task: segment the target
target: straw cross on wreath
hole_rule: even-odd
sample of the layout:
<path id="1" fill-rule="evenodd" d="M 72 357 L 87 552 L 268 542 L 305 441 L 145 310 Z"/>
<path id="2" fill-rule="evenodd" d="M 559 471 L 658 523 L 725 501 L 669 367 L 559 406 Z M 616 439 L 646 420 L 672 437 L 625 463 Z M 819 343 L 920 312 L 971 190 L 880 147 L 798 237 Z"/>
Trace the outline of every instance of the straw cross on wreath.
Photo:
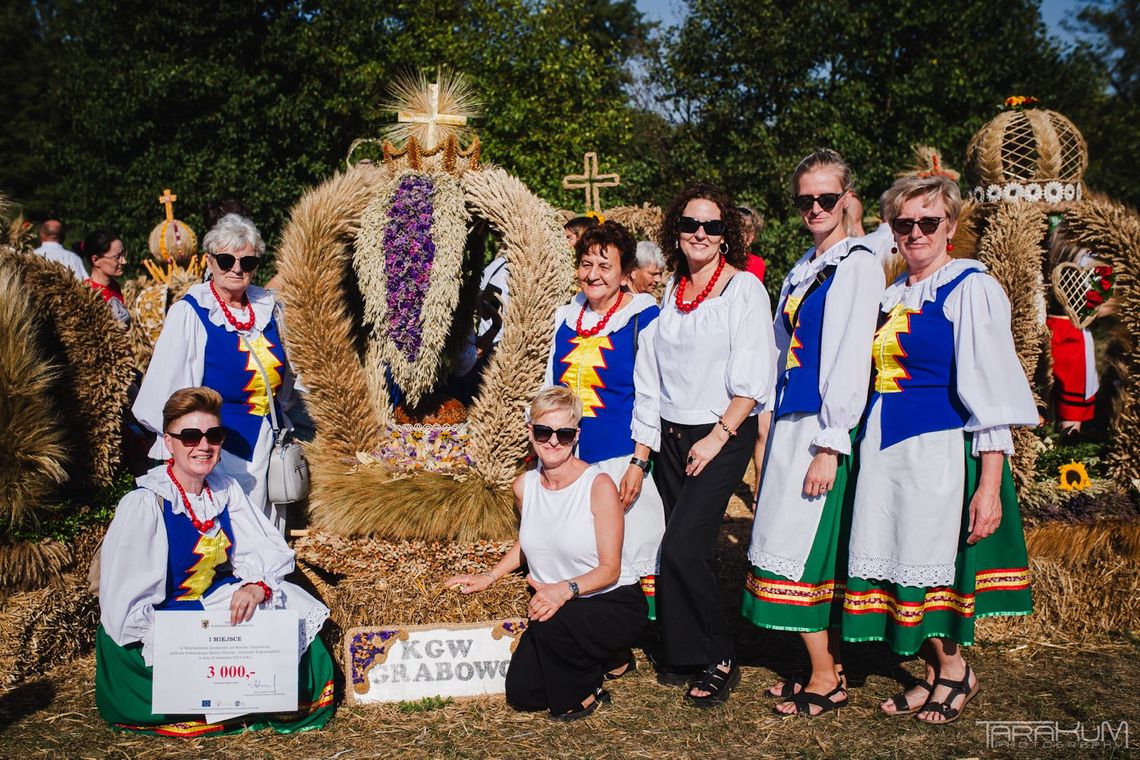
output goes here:
<path id="1" fill-rule="evenodd" d="M 174 220 L 172 206 L 173 208 L 173 202 L 177 200 L 177 195 L 172 194 L 171 190 L 168 188 L 164 190 L 163 195 L 158 198 L 160 205 L 165 205 L 166 219 L 169 222 Z"/>
<path id="2" fill-rule="evenodd" d="M 605 174 L 599 174 L 597 156 L 596 152 L 587 152 L 584 156 L 584 170 L 582 175 L 567 175 L 562 180 L 562 189 L 573 190 L 581 189 L 585 191 L 585 212 L 602 212 L 599 195 L 599 187 L 615 187 L 620 185 L 620 177 L 617 173 Z"/>
<path id="3" fill-rule="evenodd" d="M 437 145 L 437 134 L 440 125 L 455 126 L 465 126 L 468 120 L 467 115 L 443 113 L 441 107 L 440 84 L 436 82 L 428 84 L 427 111 L 398 111 L 398 122 L 428 125 L 423 145 L 424 150 L 430 151 Z"/>

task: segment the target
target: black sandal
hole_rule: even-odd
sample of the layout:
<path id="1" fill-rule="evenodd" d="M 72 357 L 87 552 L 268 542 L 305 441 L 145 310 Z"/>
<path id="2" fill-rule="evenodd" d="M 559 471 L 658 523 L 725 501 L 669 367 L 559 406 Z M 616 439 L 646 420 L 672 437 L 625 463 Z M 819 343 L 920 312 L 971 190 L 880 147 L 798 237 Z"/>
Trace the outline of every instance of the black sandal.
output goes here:
<path id="1" fill-rule="evenodd" d="M 791 702 L 797 709 L 792 713 L 785 713 L 773 707 L 773 711 L 780 716 L 795 716 L 816 717 L 846 706 L 849 702 L 844 685 L 840 684 L 834 689 L 826 694 L 822 695 L 802 690 L 789 698 L 786 702 Z M 831 697 L 841 692 L 845 693 L 843 699 L 839 701 L 833 701 Z M 820 712 L 812 713 L 810 709 L 811 704 L 820 708 Z"/>
<path id="2" fill-rule="evenodd" d="M 793 673 L 782 680 L 783 686 L 778 694 L 773 693 L 770 688 L 765 690 L 765 694 L 769 697 L 783 701 L 787 701 L 805 688 L 808 678 L 807 674 L 801 673 Z M 844 671 L 842 667 L 835 671 L 842 687 L 846 689 L 846 680 Z M 795 689 L 798 685 L 799 689 Z"/>
<path id="3" fill-rule="evenodd" d="M 915 719 L 931 725 L 947 725 L 960 719 L 967 705 L 980 691 L 980 682 L 975 678 L 975 686 L 971 689 L 969 685 L 971 670 L 967 664 L 964 678 L 958 681 L 941 678 L 937 678 L 933 681 L 935 686 L 941 685 L 950 687 L 950 692 L 945 701 L 940 702 L 928 701 L 915 713 L 926 712 L 936 712 L 943 716 L 944 720 L 940 721 L 925 720 L 915 715 Z M 958 709 L 951 706 L 958 695 L 964 695 L 965 699 Z"/>
<path id="4" fill-rule="evenodd" d="M 709 707 L 722 704 L 727 701 L 731 693 L 741 682 L 741 673 L 738 663 L 733 659 L 709 665 L 697 679 L 691 682 L 685 696 L 686 700 L 695 707 Z M 708 693 L 704 696 L 695 696 L 691 693 L 694 688 Z M 720 664 L 726 664 L 730 667 L 727 672 L 720 669 Z"/>
<path id="5" fill-rule="evenodd" d="M 608 681 L 616 680 L 636 670 L 637 666 L 636 658 L 632 649 L 630 648 L 628 658 L 622 665 L 618 666 L 624 668 L 621 672 L 615 673 L 611 671 L 604 673 L 603 678 Z"/>
<path id="6" fill-rule="evenodd" d="M 570 722 L 579 720 L 587 717 L 595 711 L 601 703 L 610 703 L 612 699 L 609 693 L 605 690 L 599 687 L 593 693 L 594 699 L 589 705 L 575 709 L 556 715 L 551 715 L 550 719 L 561 722 Z"/>
<path id="7" fill-rule="evenodd" d="M 880 711 L 889 716 L 900 716 L 911 715 L 922 710 L 933 692 L 934 686 L 925 680 L 916 680 L 913 684 L 889 698 L 895 707 L 895 712 L 888 712 L 880 708 Z M 906 695 L 908 691 L 917 687 L 922 687 L 927 693 L 927 698 L 917 706 L 912 708 L 908 704 Z"/>

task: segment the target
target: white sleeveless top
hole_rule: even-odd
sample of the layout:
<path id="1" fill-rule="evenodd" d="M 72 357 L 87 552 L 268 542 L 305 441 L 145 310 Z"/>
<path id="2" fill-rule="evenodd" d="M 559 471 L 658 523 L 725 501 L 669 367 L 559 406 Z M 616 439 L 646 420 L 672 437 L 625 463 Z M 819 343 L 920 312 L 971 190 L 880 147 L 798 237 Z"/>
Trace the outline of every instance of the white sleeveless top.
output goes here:
<path id="1" fill-rule="evenodd" d="M 602 472 L 597 466 L 591 465 L 571 485 L 553 492 L 542 486 L 539 468 L 524 473 L 519 542 L 531 575 L 541 583 L 556 583 L 580 576 L 595 569 L 599 563 L 594 521 L 590 500 L 593 483 Z M 619 579 L 616 583 L 583 596 L 594 596 L 638 581 L 636 574 L 623 558 Z"/>

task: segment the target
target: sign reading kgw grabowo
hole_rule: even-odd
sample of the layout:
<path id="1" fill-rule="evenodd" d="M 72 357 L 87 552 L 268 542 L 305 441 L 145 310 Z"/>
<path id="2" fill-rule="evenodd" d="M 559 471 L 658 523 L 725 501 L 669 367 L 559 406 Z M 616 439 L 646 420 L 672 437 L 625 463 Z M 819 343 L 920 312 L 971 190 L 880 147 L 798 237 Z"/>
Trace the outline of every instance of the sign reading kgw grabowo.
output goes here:
<path id="1" fill-rule="evenodd" d="M 351 672 L 350 701 L 365 703 L 372 702 L 412 701 L 430 697 L 470 697 L 503 693 L 510 658 L 527 623 L 525 619 L 516 618 L 482 623 L 365 627 L 351 628 L 345 638 L 345 661 Z"/>

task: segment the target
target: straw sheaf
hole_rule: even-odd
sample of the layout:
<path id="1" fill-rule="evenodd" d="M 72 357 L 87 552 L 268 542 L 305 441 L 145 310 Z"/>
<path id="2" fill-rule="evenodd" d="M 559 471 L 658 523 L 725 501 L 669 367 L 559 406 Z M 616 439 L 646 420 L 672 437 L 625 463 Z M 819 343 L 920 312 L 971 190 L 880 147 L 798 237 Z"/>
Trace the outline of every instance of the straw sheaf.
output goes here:
<path id="1" fill-rule="evenodd" d="M 357 458 L 346 458 L 318 441 L 307 446 L 306 453 L 314 474 L 309 501 L 311 524 L 316 529 L 345 536 L 381 536 L 402 539 L 450 538 L 459 541 L 503 538 L 517 533 L 517 522 L 511 491 L 485 479 L 476 471 L 461 479 L 438 473 L 420 472 L 413 474 L 397 472 L 375 463 L 363 466 Z"/>
<path id="2" fill-rule="evenodd" d="M 98 598 L 88 592 L 84 566 L 83 571 L 63 575 L 59 583 L 40 589 L 11 596 L 0 614 L 0 683 L 13 685 L 89 653 L 93 649 L 96 631 L 99 624 Z"/>
<path id="3" fill-rule="evenodd" d="M 978 249 L 978 257 L 1002 286 L 1010 301 L 1012 334 L 1020 363 L 1031 386 L 1037 373 L 1041 354 L 1049 337 L 1044 326 L 1045 294 L 1041 263 L 1043 254 L 1042 243 L 1048 228 L 1044 208 L 1029 204 L 1000 204 L 988 221 L 988 228 Z M 1024 484 L 1033 479 L 1035 462 L 1044 445 L 1030 428 L 1014 428 L 1014 455 L 1010 464 L 1019 483 Z"/>
<path id="4" fill-rule="evenodd" d="M 1112 447 L 1108 459 L 1109 472 L 1121 484 L 1127 486 L 1140 476 L 1140 395 L 1136 393 L 1135 383 L 1140 374 L 1140 349 L 1134 337 L 1140 334 L 1140 282 L 1136 279 L 1140 268 L 1140 218 L 1134 210 L 1112 201 L 1097 199 L 1076 204 L 1066 215 L 1064 226 L 1065 236 L 1079 246 L 1088 248 L 1093 257 L 1114 267 L 1115 274 L 1114 299 L 1117 303 L 1116 314 L 1124 329 L 1113 331 L 1109 352 L 1119 358 L 1114 367 L 1119 376 L 1117 405 L 1113 419 Z"/>
<path id="5" fill-rule="evenodd" d="M 41 541 L 21 541 L 13 543 L 0 544 L 0 592 L 25 591 L 41 588 L 55 580 L 60 579 L 62 572 L 73 567 L 73 556 L 70 547 L 64 543 L 48 539 Z"/>
<path id="6" fill-rule="evenodd" d="M 1000 114 L 979 130 L 968 145 L 966 155 L 968 180 L 973 186 L 1014 182 L 1081 181 L 1088 163 L 1087 144 L 1078 129 L 1065 117 L 1054 111 L 1031 109 L 1022 111 L 1007 111 Z"/>
<path id="7" fill-rule="evenodd" d="M 49 361 L 39 345 L 37 319 L 14 267 L 0 267 L 0 432 L 0 525 L 23 526 L 57 498 L 59 488 L 68 480 L 67 466 L 69 455 L 63 420 L 53 400 L 53 392 L 60 377 L 59 368 Z M 13 570 L 20 571 L 0 556 L 0 586 L 7 586 Z"/>
<path id="8" fill-rule="evenodd" d="M 287 328 L 285 338 L 291 363 L 308 387 L 306 401 L 322 441 L 339 455 L 352 456 L 358 451 L 374 451 L 379 445 L 380 433 L 391 417 L 381 379 L 374 398 L 360 357 L 364 339 L 356 329 L 345 284 L 352 279 L 351 267 L 352 247 L 362 214 L 389 176 L 381 168 L 363 164 L 336 175 L 302 197 L 292 211 L 279 251 L 279 272 Z"/>
<path id="9" fill-rule="evenodd" d="M 154 345 L 163 327 L 166 313 L 171 305 L 181 299 L 191 287 L 201 281 L 199 276 L 188 271 L 177 269 L 171 273 L 170 282 L 166 283 L 142 276 L 126 281 L 122 284 L 124 299 L 132 318 L 128 330 L 128 336 L 134 356 L 134 367 L 144 375 L 154 350 Z"/>
<path id="10" fill-rule="evenodd" d="M 656 240 L 663 222 L 663 213 L 660 207 L 654 206 L 644 202 L 641 206 L 622 206 L 613 208 L 603 212 L 604 218 L 621 224 L 629 230 L 636 238 L 646 240 Z"/>
<path id="11" fill-rule="evenodd" d="M 1104 520 L 1089 524 L 1046 523 L 1026 529 L 1026 543 L 1030 556 L 1072 563 L 1099 560 L 1123 559 L 1140 560 L 1140 520 Z"/>
<path id="12" fill-rule="evenodd" d="M 397 382 L 408 398 L 408 406 L 414 406 L 436 387 L 447 364 L 445 351 L 462 284 L 464 251 L 469 219 L 459 181 L 448 173 L 403 171 L 392 178 L 364 212 L 353 263 L 364 302 L 364 321 L 371 329 L 370 341 L 380 344 L 378 356 L 391 370 Z M 400 181 L 406 176 L 426 176 L 432 181 L 432 223 L 431 236 L 435 249 L 429 277 L 429 288 L 420 311 L 421 344 L 417 358 L 411 362 L 397 346 L 389 333 L 388 288 L 384 239 L 391 204 Z"/>
<path id="13" fill-rule="evenodd" d="M 121 451 L 121 411 L 127 402 L 127 391 L 134 374 L 131 349 L 126 333 L 99 296 L 89 287 L 80 282 L 65 268 L 34 255 L 18 254 L 3 259 L 19 273 L 25 290 L 38 313 L 44 315 L 49 352 L 60 351 L 59 360 L 64 388 L 59 397 L 61 411 L 76 442 L 72 451 L 70 474 L 73 486 L 88 483 L 98 487 L 110 485 L 117 470 Z"/>
<path id="14" fill-rule="evenodd" d="M 510 303 L 503 318 L 502 339 L 486 370 L 480 394 L 472 406 L 468 422 L 475 467 L 487 482 L 505 489 L 516 474 L 519 462 L 526 455 L 527 445 L 523 411 L 542 382 L 554 309 L 563 302 L 558 298 L 572 286 L 573 275 L 558 213 L 503 170 L 496 167 L 465 174 L 461 180 L 474 215 L 487 219 L 503 235 L 502 252 L 506 257 L 510 273 Z"/>

